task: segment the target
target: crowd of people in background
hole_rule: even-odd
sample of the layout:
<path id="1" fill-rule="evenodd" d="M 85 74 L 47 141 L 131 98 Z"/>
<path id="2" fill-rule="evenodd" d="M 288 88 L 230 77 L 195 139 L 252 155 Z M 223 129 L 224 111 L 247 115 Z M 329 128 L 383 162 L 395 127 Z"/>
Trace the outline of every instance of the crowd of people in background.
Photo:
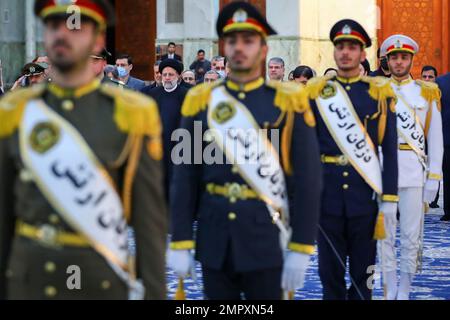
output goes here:
<path id="1" fill-rule="evenodd" d="M 107 64 L 113 55 L 105 48 L 100 55 L 91 55 L 93 70 L 102 83 L 108 83 L 140 92 L 154 98 L 160 103 L 167 104 L 161 101 L 161 92 L 169 93 L 173 92 L 178 96 L 176 105 L 181 105 L 186 94 L 189 89 L 201 83 L 213 83 L 227 78 L 229 71 L 226 58 L 222 56 L 215 56 L 208 60 L 204 49 L 198 50 L 196 58 L 187 70 L 184 67 L 181 56 L 176 53 L 177 46 L 174 42 L 170 42 L 167 47 L 167 54 L 162 55 L 160 60 L 155 62 L 153 70 L 153 81 L 149 82 L 136 78 L 131 75 L 133 68 L 133 58 L 128 54 L 118 54 L 114 65 Z M 272 57 L 267 63 L 267 79 L 271 81 L 287 81 L 306 85 L 309 80 L 317 76 L 317 72 L 309 66 L 301 65 L 289 72 L 286 79 L 286 68 L 285 61 L 280 57 Z M 26 87 L 45 82 L 51 82 L 51 65 L 47 56 L 38 56 L 32 61 L 24 65 L 17 79 L 9 90 L 15 90 L 21 87 Z M 361 76 L 378 76 L 391 77 L 387 64 L 386 57 L 380 57 L 380 49 L 377 54 L 379 68 L 373 71 L 367 58 L 360 66 Z M 429 64 L 422 67 L 421 80 L 429 82 L 435 82 L 438 76 L 437 69 Z M 331 67 L 325 70 L 324 75 L 332 77 L 337 75 L 337 69 Z M 438 208 L 439 192 L 435 200 L 430 204 L 430 208 Z M 4 94 L 6 90 L 3 83 L 0 83 L 0 95 Z M 175 123 L 168 127 L 174 127 Z"/>
<path id="2" fill-rule="evenodd" d="M 163 85 L 162 77 L 159 68 L 162 61 L 169 59 L 175 60 L 183 71 L 178 76 L 178 82 L 188 88 L 206 82 L 210 83 L 227 78 L 228 71 L 226 58 L 222 56 L 215 56 L 208 60 L 204 49 L 198 50 L 196 58 L 188 69 L 184 69 L 182 57 L 176 53 L 176 43 L 170 42 L 167 47 L 167 54 L 162 55 L 160 60 L 156 61 L 154 65 L 153 81 L 149 82 L 130 76 L 133 69 L 133 58 L 127 54 L 118 54 L 114 65 L 106 63 L 113 55 L 105 49 L 101 55 L 92 55 L 92 65 L 97 76 L 104 82 L 108 81 L 135 91 L 146 91 Z M 287 81 L 299 83 L 306 85 L 309 80 L 317 76 L 317 72 L 309 66 L 301 65 L 289 72 L 286 79 L 286 70 L 285 61 L 280 57 L 273 57 L 268 61 L 267 70 L 267 79 L 273 81 Z M 19 76 L 9 90 L 14 90 L 20 87 L 25 87 L 51 80 L 51 65 L 47 56 L 38 56 L 31 62 L 24 65 Z M 380 57 L 378 52 L 378 69 L 372 71 L 368 59 L 361 63 L 361 76 L 380 76 L 391 77 L 384 61 L 385 57 Z M 421 78 L 425 81 L 435 82 L 438 75 L 437 68 L 427 65 L 422 68 Z M 324 76 L 337 76 L 337 70 L 331 67 L 324 71 Z M 1 83 L 0 94 L 4 93 L 6 88 Z"/>

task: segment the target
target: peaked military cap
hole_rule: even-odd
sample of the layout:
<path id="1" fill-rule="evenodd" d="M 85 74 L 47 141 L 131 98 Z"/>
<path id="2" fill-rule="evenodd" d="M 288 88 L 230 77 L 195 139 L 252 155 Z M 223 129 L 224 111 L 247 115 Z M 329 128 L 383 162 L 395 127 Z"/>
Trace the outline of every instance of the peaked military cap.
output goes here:
<path id="1" fill-rule="evenodd" d="M 22 70 L 22 75 L 29 76 L 38 75 L 44 73 L 44 72 L 46 68 L 45 68 L 39 64 L 35 63 L 29 63 L 25 65 Z"/>
<path id="2" fill-rule="evenodd" d="M 108 25 L 112 25 L 114 21 L 114 9 L 108 0 L 36 0 L 34 9 L 36 15 L 40 17 L 44 20 L 53 17 L 65 17 L 73 14 L 73 10 L 70 9 L 71 6 L 77 6 L 79 9 L 82 16 L 87 17 L 93 20 L 103 29 Z"/>
<path id="3" fill-rule="evenodd" d="M 365 48 L 369 48 L 372 44 L 370 37 L 362 26 L 357 22 L 353 20 L 349 19 L 345 19 L 336 23 L 332 28 L 330 32 L 330 40 L 335 44 L 341 41 L 347 40 L 348 41 L 356 41 L 362 44 Z"/>
<path id="4" fill-rule="evenodd" d="M 381 54 L 385 56 L 397 52 L 406 52 L 415 55 L 419 52 L 419 46 L 416 41 L 409 37 L 401 34 L 396 34 L 398 35 L 393 35 L 387 38 L 383 43 L 381 47 Z"/>
<path id="5" fill-rule="evenodd" d="M 269 24 L 260 12 L 254 6 L 249 3 L 241 1 L 236 2 L 233 2 L 224 7 L 219 14 L 216 27 L 218 36 L 222 38 L 225 34 L 237 31 L 255 31 L 259 33 L 264 37 L 278 34 Z"/>
<path id="6" fill-rule="evenodd" d="M 112 55 L 106 48 L 102 48 L 104 49 L 98 54 L 92 54 L 91 57 L 97 59 L 107 60 L 108 58 L 112 57 Z"/>

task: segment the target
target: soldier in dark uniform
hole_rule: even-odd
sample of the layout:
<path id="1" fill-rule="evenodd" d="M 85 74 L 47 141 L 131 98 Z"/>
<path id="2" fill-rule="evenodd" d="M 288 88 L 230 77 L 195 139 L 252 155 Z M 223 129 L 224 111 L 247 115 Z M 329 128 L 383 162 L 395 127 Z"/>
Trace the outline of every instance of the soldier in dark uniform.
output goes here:
<path id="1" fill-rule="evenodd" d="M 121 206 L 119 220 L 128 222 L 135 229 L 137 278 L 142 278 L 146 299 L 165 299 L 165 262 L 167 219 L 162 183 L 163 179 L 161 161 L 161 125 L 157 107 L 154 101 L 140 94 L 101 84 L 92 71 L 89 61 L 91 52 L 99 53 L 104 46 L 106 23 L 114 18 L 108 1 L 85 0 L 76 2 L 81 14 L 80 30 L 70 30 L 66 25 L 68 4 L 63 4 L 59 1 L 38 0 L 35 4 L 35 13 L 43 19 L 45 26 L 45 46 L 53 66 L 53 83 L 18 90 L 5 96 L 0 103 L 0 238 L 0 299 L 129 299 L 128 280 L 121 273 L 113 271 L 112 265 L 122 268 L 104 254 L 105 248 L 98 247 L 80 225 L 66 219 L 67 210 L 55 207 L 57 187 L 42 189 L 43 172 L 29 166 L 24 157 L 24 149 L 49 156 L 57 148 L 65 146 L 60 142 L 62 131 L 69 134 L 64 128 L 71 127 L 91 153 L 90 159 L 97 158 L 107 185 L 117 192 L 117 204 Z M 25 114 L 37 109 L 27 107 L 36 101 L 49 114 L 55 115 L 55 123 L 43 122 L 33 129 L 33 134 L 26 138 L 24 148 L 19 148 Z M 79 180 L 84 167 L 56 170 L 56 162 L 51 172 L 65 185 L 83 190 L 92 178 Z M 102 218 L 97 223 L 104 229 L 114 226 L 115 234 L 126 238 L 127 226 Z M 75 265 L 81 272 L 80 289 L 68 287 L 68 271 Z M 88 198 L 78 200 L 80 209 L 75 213 L 80 216 L 97 212 L 81 204 L 90 202 Z M 74 146 L 68 152 L 77 158 L 85 151 Z M 133 267 L 124 265 L 122 272 L 133 274 Z M 95 206 L 107 199 L 98 197 Z M 120 249 L 127 251 L 126 239 Z M 68 200 L 72 201 L 72 194 L 65 194 Z M 107 247 L 114 241 L 104 241 Z M 112 206 L 108 212 L 119 208 Z"/>
<path id="2" fill-rule="evenodd" d="M 368 285 L 369 277 L 373 274 L 376 254 L 376 243 L 374 233 L 379 210 L 386 214 L 396 212 L 398 198 L 397 193 L 398 166 L 397 161 L 397 136 L 395 112 L 390 97 L 394 96 L 388 81 L 383 78 L 360 77 L 359 72 L 359 65 L 365 58 L 365 49 L 371 46 L 370 38 L 360 24 L 352 20 L 342 20 L 333 27 L 329 36 L 335 47 L 334 55 L 338 68 L 338 75 L 314 79 L 308 85 L 307 89 L 310 93 L 311 103 L 317 119 L 317 130 L 324 167 L 324 189 L 322 194 L 320 227 L 318 243 L 319 253 L 319 273 L 323 287 L 323 298 L 336 300 L 345 299 L 371 299 L 371 290 Z M 370 144 L 374 144 L 371 162 L 378 157 L 378 147 L 382 149 L 383 157 L 380 181 L 383 193 L 378 195 L 379 205 L 374 190 L 364 177 L 373 173 L 362 170 L 359 164 L 341 150 L 346 141 L 353 142 L 354 136 L 348 135 L 341 139 L 337 138 L 339 131 L 334 132 L 330 131 L 331 120 L 324 117 L 326 106 L 319 110 L 319 103 L 324 106 L 328 99 L 336 99 L 337 92 L 343 92 L 342 96 L 348 105 L 352 104 L 355 111 L 353 119 L 360 124 L 363 139 L 350 151 L 362 149 Z M 343 128 L 350 123 L 350 115 L 340 109 L 345 102 L 340 101 L 329 106 L 344 122 L 338 124 Z M 352 286 L 347 290 L 345 278 L 347 257 L 349 260 L 349 267 Z M 382 214 L 376 226 L 382 228 Z M 369 141 L 364 132 L 368 134 L 372 142 Z M 364 161 L 370 160 L 364 156 Z M 381 166 L 376 165 L 376 171 Z"/>
<path id="3" fill-rule="evenodd" d="M 208 299 L 223 299 L 240 300 L 242 292 L 246 299 L 282 299 L 282 289 L 289 292 L 303 286 L 304 277 L 309 261 L 309 257 L 314 251 L 318 218 L 321 183 L 321 170 L 318 146 L 314 128 L 315 124 L 303 87 L 281 83 L 264 83 L 261 67 L 267 53 L 266 37 L 276 33 L 253 5 L 243 2 L 233 2 L 221 10 L 217 23 L 217 32 L 224 41 L 225 54 L 229 60 L 231 72 L 227 81 L 211 84 L 202 84 L 189 90 L 182 109 L 181 128 L 186 130 L 194 137 L 199 135 L 194 128 L 201 124 L 205 142 L 191 140 L 192 149 L 190 162 L 174 166 L 171 195 L 171 220 L 172 240 L 168 257 L 169 266 L 182 278 L 186 276 L 192 266 L 191 250 L 196 248 L 196 258 L 202 265 L 205 294 Z M 281 131 L 282 143 L 281 159 L 291 198 L 290 205 L 292 234 L 285 257 L 280 245 L 278 228 L 260 194 L 255 191 L 257 187 L 242 175 L 240 164 L 207 163 L 206 158 L 198 163 L 195 159 L 218 142 L 205 130 L 211 127 L 207 112 L 216 112 L 217 120 L 225 124 L 232 115 L 225 110 L 229 107 L 233 111 L 233 104 L 244 105 L 259 127 Z M 213 106 L 208 102 L 218 92 L 225 92 L 230 102 Z M 194 242 L 193 222 L 198 217 L 198 228 Z"/>

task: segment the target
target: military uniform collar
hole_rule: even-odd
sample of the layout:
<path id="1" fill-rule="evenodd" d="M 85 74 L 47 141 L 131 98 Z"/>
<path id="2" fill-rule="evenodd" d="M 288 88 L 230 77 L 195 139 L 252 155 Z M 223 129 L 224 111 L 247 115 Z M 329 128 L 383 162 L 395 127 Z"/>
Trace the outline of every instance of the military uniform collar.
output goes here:
<path id="1" fill-rule="evenodd" d="M 336 79 L 340 82 L 346 84 L 352 84 L 360 81 L 362 77 L 359 75 L 356 77 L 349 78 L 345 78 L 338 76 L 336 76 Z"/>
<path id="2" fill-rule="evenodd" d="M 393 83 L 397 86 L 403 86 L 411 83 L 413 80 L 411 76 L 410 76 L 406 79 L 401 81 L 397 81 L 393 76 L 391 79 L 392 83 Z"/>
<path id="3" fill-rule="evenodd" d="M 75 89 L 71 89 L 63 88 L 59 86 L 54 83 L 50 83 L 48 86 L 48 90 L 54 95 L 59 98 L 80 98 L 94 91 L 99 88 L 101 83 L 99 79 L 95 79 L 89 83 L 80 87 Z"/>
<path id="4" fill-rule="evenodd" d="M 259 77 L 259 78 L 253 81 L 243 84 L 239 84 L 231 80 L 227 80 L 226 83 L 227 87 L 231 90 L 235 91 L 244 92 L 246 93 L 255 90 L 259 88 L 263 85 L 265 81 L 262 77 Z"/>

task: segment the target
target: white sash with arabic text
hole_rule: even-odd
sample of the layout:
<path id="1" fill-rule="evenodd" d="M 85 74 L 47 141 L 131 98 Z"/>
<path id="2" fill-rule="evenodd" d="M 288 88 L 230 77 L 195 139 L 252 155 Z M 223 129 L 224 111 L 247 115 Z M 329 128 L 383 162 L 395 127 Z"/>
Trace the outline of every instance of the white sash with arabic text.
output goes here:
<path id="1" fill-rule="evenodd" d="M 342 86 L 338 82 L 329 81 L 324 90 L 329 94 L 320 96 L 316 101 L 320 113 L 330 133 L 341 151 L 347 158 L 352 165 L 377 194 L 382 195 L 382 189 L 381 166 L 373 143 L 361 122 L 347 94 Z"/>

